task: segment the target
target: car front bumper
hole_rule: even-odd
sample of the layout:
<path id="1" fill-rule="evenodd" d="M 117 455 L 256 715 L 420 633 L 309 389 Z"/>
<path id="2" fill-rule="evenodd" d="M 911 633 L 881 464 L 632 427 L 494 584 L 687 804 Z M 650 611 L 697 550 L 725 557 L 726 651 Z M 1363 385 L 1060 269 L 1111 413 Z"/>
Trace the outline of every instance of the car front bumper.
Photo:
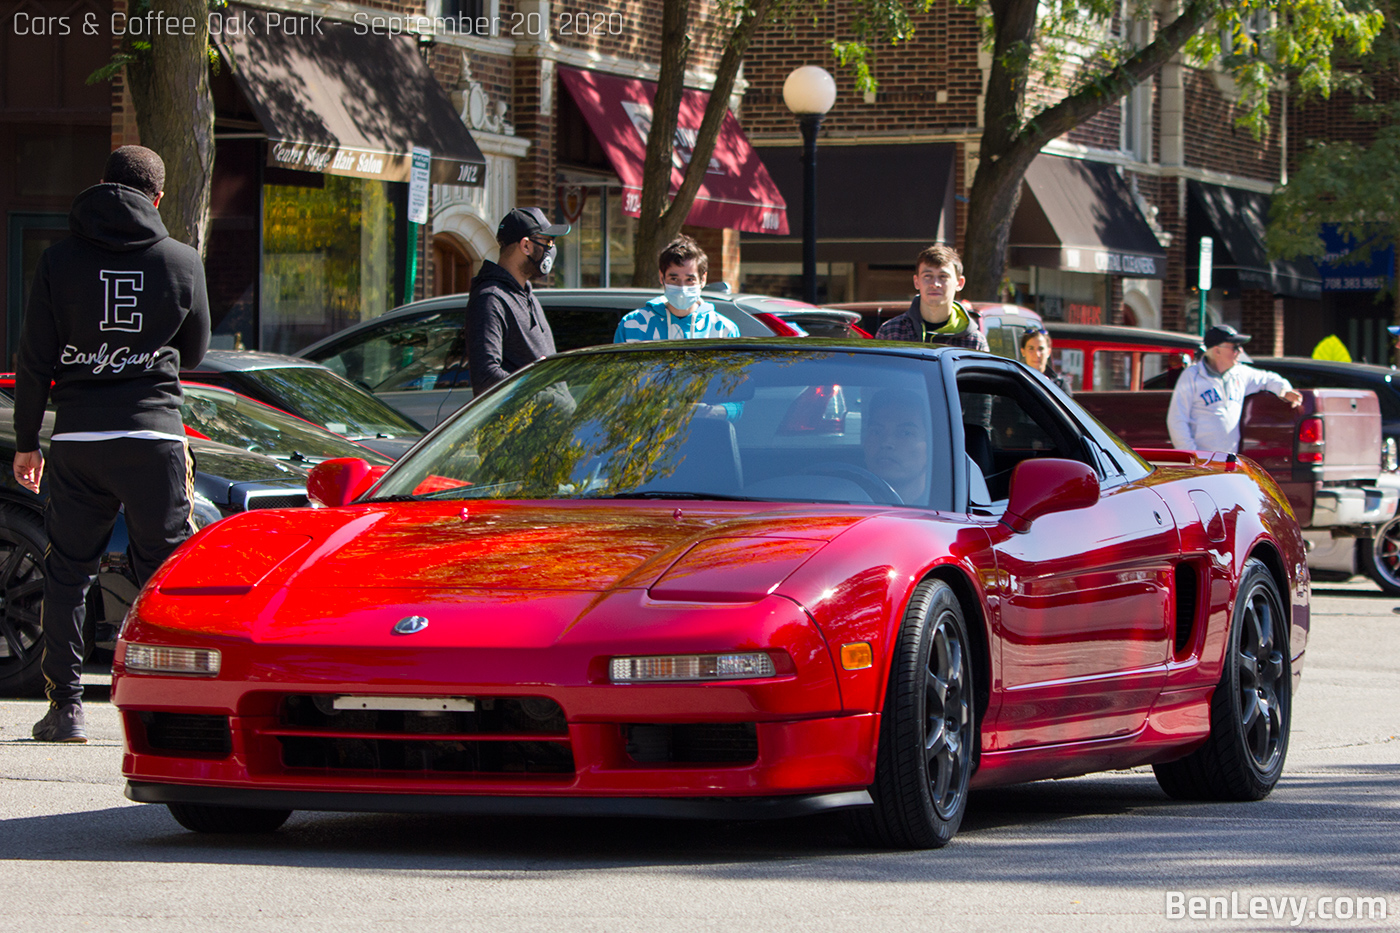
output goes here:
<path id="1" fill-rule="evenodd" d="M 706 809 L 683 802 L 688 799 L 795 797 L 865 790 L 873 781 L 878 715 L 860 714 L 754 724 L 756 754 L 748 762 L 639 760 L 624 723 L 570 723 L 565 734 L 554 740 L 570 754 L 572 768 L 545 772 L 477 771 L 452 772 L 371 762 L 309 765 L 288 755 L 288 728 L 266 716 L 229 716 L 229 746 L 221 751 L 161 748 L 139 712 L 122 712 L 127 741 L 123 767 L 132 800 L 159 802 L 199 802 L 279 808 L 382 811 L 513 812 L 615 812 L 608 807 L 620 807 L 636 816 L 650 814 L 658 807 L 673 816 Z M 473 744 L 458 737 L 437 744 L 450 748 Z M 229 802 L 242 796 L 272 802 L 240 804 Z M 575 811 L 570 804 L 544 804 L 571 798 L 583 801 Z M 435 737 L 416 734 L 411 742 L 424 745 Z M 640 799 L 672 801 L 664 806 L 636 803 Z M 754 813 L 778 809 L 775 804 L 759 804 Z M 597 803 L 605 799 L 624 801 L 616 804 Z"/>
<path id="2" fill-rule="evenodd" d="M 682 819 L 737 819 L 748 820 L 795 817 L 836 809 L 872 805 L 869 793 L 865 790 L 766 797 L 699 798 L 491 796 L 451 794 L 368 793 L 281 790 L 180 785 L 130 781 L 124 794 L 133 801 L 147 803 L 180 803 L 260 809 L 448 814 L 480 816 L 635 817 Z"/>

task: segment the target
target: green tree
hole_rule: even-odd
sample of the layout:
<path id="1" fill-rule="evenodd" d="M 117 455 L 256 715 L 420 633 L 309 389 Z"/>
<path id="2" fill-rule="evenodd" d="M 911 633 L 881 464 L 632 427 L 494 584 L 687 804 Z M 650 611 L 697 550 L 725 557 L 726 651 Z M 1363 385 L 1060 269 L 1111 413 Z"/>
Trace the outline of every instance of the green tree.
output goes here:
<path id="1" fill-rule="evenodd" d="M 1258 136 L 1268 123 L 1269 91 L 1288 79 L 1301 93 L 1327 94 L 1335 83 L 1330 56 L 1337 47 L 1364 53 L 1384 22 L 1381 12 L 1342 0 L 1239 0 L 1185 0 L 1162 15 L 1144 0 L 1131 0 L 1126 6 L 1115 0 L 989 0 L 984 17 L 984 33 L 993 53 L 986 93 L 985 125 L 968 207 L 975 234 L 968 237 L 964 252 L 968 298 L 994 299 L 1003 275 L 1011 222 L 1018 202 L 1024 173 L 1044 145 L 1086 121 L 1149 79 L 1181 51 L 1196 65 L 1214 62 L 1233 76 L 1242 90 L 1240 122 Z M 1114 31 L 1113 20 L 1120 15 L 1157 24 L 1150 41 L 1136 45 L 1127 30 Z M 1062 87 L 1065 96 L 1046 104 L 1028 103 L 1027 90 L 1036 84 Z M 1075 67 L 1059 72 L 1060 66 L 1073 60 Z"/>
<path id="2" fill-rule="evenodd" d="M 1273 200 L 1267 240 L 1272 254 L 1284 258 L 1303 256 L 1322 258 L 1327 252 L 1320 235 L 1323 224 L 1331 224 L 1355 246 L 1348 258 L 1364 262 L 1375 247 L 1400 243 L 1400 77 L 1395 70 L 1400 61 L 1400 26 L 1388 8 L 1386 24 L 1369 54 L 1358 63 L 1360 73 L 1353 89 L 1359 96 L 1389 98 L 1383 102 L 1368 101 L 1355 107 L 1357 123 L 1370 126 L 1371 142 L 1311 140 L 1297 167 Z M 1400 325 L 1400 290 L 1392 280 L 1389 290 L 1394 303 L 1392 320 Z"/>
<path id="3" fill-rule="evenodd" d="M 968 208 L 976 233 L 967 240 L 963 254 L 969 298 L 994 300 L 1003 277 L 1007 245 L 1025 171 L 1044 146 L 1121 99 L 1184 50 L 1198 64 L 1216 61 L 1234 77 L 1242 91 L 1241 123 L 1257 134 L 1268 124 L 1269 90 L 1288 78 L 1304 93 L 1327 93 L 1335 82 L 1330 57 L 1337 46 L 1364 54 L 1385 18 L 1362 0 L 1186 0 L 1159 13 L 1159 5 L 1140 0 L 956 0 L 978 11 L 992 63 L 986 90 L 985 123 Z M 635 246 L 634 285 L 654 285 L 653 260 L 662 246 L 679 231 L 702 181 L 740 64 L 757 29 L 787 22 L 829 0 L 725 0 L 720 16 L 723 51 L 708 106 L 681 187 L 668 205 L 672 151 L 685 67 L 691 51 L 689 0 L 664 0 L 661 68 L 645 165 L 640 221 Z M 832 39 L 835 61 L 854 72 L 858 91 L 875 89 L 871 64 L 881 48 L 885 51 L 912 35 L 915 14 L 932 8 L 932 0 L 838 0 L 852 5 L 851 34 Z M 1114 28 L 1120 18 L 1154 23 L 1150 41 L 1135 43 L 1131 31 Z M 1044 93 L 1027 98 L 1031 88 L 1053 91 L 1048 102 Z"/>
<path id="4" fill-rule="evenodd" d="M 149 17 L 162 23 L 179 22 L 180 28 L 146 28 L 137 36 L 129 34 L 110 63 L 88 77 L 90 83 L 109 79 L 123 71 L 132 97 L 141 144 L 159 153 L 166 165 L 165 195 L 158 210 L 171 236 L 205 253 L 210 217 L 210 192 L 214 153 L 214 108 L 208 79 L 213 53 L 209 43 L 208 18 L 211 9 L 225 5 L 204 0 L 137 0 L 129 5 L 129 18 Z M 185 27 L 192 22 L 195 27 L 187 33 Z"/>
<path id="5" fill-rule="evenodd" d="M 638 229 L 634 244 L 634 286 L 655 286 L 654 260 L 666 243 L 677 235 L 694 202 L 713 152 L 738 72 L 754 36 L 764 27 L 788 22 L 825 4 L 828 0 L 721 0 L 713 23 L 699 23 L 692 15 L 691 0 L 663 0 L 662 51 L 651 130 L 648 134 Z M 913 33 L 909 9 L 928 10 L 934 0 L 929 0 L 900 0 L 853 0 L 857 10 L 848 39 L 833 44 L 833 53 L 854 71 L 861 90 L 875 88 L 866 61 L 871 46 L 897 44 Z M 670 194 L 674 143 L 683 91 L 684 74 L 692 53 L 692 31 L 705 27 L 714 28 L 721 53 L 710 96 L 681 185 L 673 198 Z"/>

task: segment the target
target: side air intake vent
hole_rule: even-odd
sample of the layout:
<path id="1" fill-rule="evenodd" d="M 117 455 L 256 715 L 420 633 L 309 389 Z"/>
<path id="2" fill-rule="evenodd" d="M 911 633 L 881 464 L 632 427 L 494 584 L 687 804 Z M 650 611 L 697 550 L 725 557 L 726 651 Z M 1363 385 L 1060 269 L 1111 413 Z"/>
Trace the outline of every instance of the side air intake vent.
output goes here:
<path id="1" fill-rule="evenodd" d="M 1199 570 L 1194 566 L 1187 563 L 1177 564 L 1175 571 L 1175 590 L 1176 594 L 1175 617 L 1174 653 L 1179 657 L 1187 652 L 1192 643 L 1196 619 L 1199 615 Z"/>

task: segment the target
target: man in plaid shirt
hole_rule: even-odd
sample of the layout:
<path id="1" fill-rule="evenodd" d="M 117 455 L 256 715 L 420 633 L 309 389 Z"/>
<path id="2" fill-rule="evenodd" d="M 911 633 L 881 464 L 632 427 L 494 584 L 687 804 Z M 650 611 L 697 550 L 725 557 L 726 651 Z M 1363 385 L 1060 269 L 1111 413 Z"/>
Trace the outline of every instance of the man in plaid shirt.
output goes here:
<path id="1" fill-rule="evenodd" d="M 877 331 L 876 339 L 923 342 L 989 351 L 989 345 L 972 312 L 956 300 L 956 294 L 965 284 L 960 256 L 950 247 L 939 244 L 924 249 L 917 257 L 914 281 L 918 295 L 904 314 L 886 321 Z"/>

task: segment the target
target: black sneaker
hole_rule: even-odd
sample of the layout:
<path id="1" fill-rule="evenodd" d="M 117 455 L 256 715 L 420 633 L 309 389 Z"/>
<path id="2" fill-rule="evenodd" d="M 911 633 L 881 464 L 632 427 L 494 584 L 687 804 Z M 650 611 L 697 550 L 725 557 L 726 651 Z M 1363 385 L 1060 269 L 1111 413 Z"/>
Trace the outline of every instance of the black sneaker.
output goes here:
<path id="1" fill-rule="evenodd" d="M 81 701 L 52 702 L 46 715 L 33 727 L 32 734 L 35 740 L 45 742 L 86 743 L 85 717 Z"/>

